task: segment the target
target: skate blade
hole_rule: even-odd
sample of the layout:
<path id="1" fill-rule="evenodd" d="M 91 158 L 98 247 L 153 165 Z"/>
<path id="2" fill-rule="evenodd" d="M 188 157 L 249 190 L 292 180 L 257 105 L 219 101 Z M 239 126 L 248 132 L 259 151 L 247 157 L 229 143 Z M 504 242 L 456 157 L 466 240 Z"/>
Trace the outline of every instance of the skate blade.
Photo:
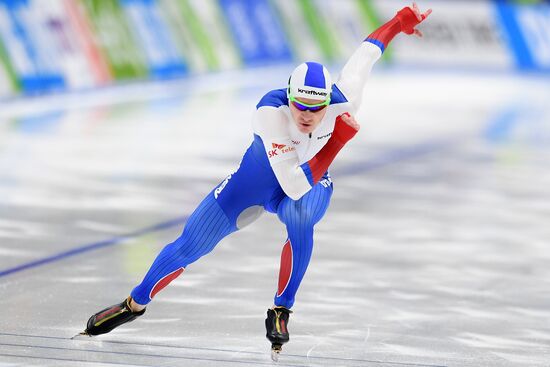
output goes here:
<path id="1" fill-rule="evenodd" d="M 84 340 L 92 337 L 93 336 L 89 334 L 85 331 L 84 331 L 80 333 L 75 335 L 76 336 L 71 337 L 71 340 Z"/>
<path id="2" fill-rule="evenodd" d="M 278 362 L 279 357 L 282 350 L 282 346 L 280 345 L 272 345 L 271 352 L 271 358 L 274 362 Z"/>

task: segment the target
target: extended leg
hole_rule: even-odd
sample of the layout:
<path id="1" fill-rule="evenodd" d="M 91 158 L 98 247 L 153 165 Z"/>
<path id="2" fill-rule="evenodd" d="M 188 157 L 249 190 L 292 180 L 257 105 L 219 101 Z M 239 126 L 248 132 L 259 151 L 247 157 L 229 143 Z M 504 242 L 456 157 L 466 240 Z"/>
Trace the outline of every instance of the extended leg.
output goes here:
<path id="1" fill-rule="evenodd" d="M 223 238 L 237 229 L 230 221 L 211 193 L 203 201 L 190 217 L 181 236 L 174 242 L 166 246 L 157 257 L 141 283 L 133 289 L 131 296 L 137 304 L 146 305 L 161 290 L 182 273 L 186 266 L 212 251 L 218 242 Z"/>
<path id="2" fill-rule="evenodd" d="M 90 335 L 97 335 L 105 333 L 126 322 L 131 321 L 144 313 L 145 307 L 157 293 L 183 272 L 186 266 L 212 251 L 219 241 L 229 234 L 253 222 L 257 217 L 263 213 L 263 208 L 260 204 L 273 195 L 273 189 L 270 185 L 266 185 L 254 178 L 255 167 L 250 167 L 255 161 L 246 158 L 246 154 L 238 171 L 230 175 L 215 189 L 206 197 L 190 217 L 181 236 L 174 242 L 166 246 L 157 257 L 141 283 L 133 289 L 129 298 L 120 304 L 114 305 L 95 314 L 89 319 L 85 334 Z"/>
<path id="3" fill-rule="evenodd" d="M 130 297 L 121 303 L 111 306 L 92 315 L 88 321 L 86 329 L 82 334 L 91 336 L 107 333 L 113 329 L 142 315 L 146 311 L 143 306 L 139 311 L 132 307 L 134 301 L 141 306 L 148 304 L 155 295 L 183 272 L 184 267 L 210 252 L 221 239 L 238 228 L 231 222 L 214 197 L 211 192 L 203 201 L 190 217 L 181 236 L 175 241 L 164 248 L 157 257 L 140 285 L 133 289 Z"/>

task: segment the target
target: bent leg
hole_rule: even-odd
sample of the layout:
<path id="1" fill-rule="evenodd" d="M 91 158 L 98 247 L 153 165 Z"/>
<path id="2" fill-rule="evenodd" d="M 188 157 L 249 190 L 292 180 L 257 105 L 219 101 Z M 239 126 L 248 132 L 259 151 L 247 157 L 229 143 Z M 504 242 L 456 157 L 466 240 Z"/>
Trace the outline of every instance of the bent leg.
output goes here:
<path id="1" fill-rule="evenodd" d="M 235 224 L 231 222 L 213 196 L 210 192 L 188 219 L 182 234 L 176 241 L 165 246 L 155 260 L 142 282 L 131 293 L 132 298 L 139 304 L 144 305 L 148 304 L 155 295 L 183 272 L 186 266 L 212 251 L 219 241 L 237 229 Z"/>
<path id="2" fill-rule="evenodd" d="M 328 207 L 332 193 L 332 185 L 329 179 L 324 179 L 298 200 L 294 201 L 287 197 L 280 202 L 278 212 L 279 219 L 287 226 L 288 238 L 282 250 L 278 287 L 274 300 L 275 306 L 283 306 L 290 309 L 294 303 L 296 293 L 307 269 L 312 254 L 314 226 L 324 215 Z"/>
<path id="3" fill-rule="evenodd" d="M 181 236 L 175 241 L 165 247 L 157 257 L 141 284 L 132 291 L 131 296 L 137 304 L 146 305 L 162 289 L 183 272 L 185 267 L 212 251 L 219 241 L 231 233 L 251 223 L 264 212 L 262 204 L 273 194 L 274 186 L 270 177 L 251 155 L 250 147 L 236 172 L 229 175 L 208 195 L 190 217 Z"/>

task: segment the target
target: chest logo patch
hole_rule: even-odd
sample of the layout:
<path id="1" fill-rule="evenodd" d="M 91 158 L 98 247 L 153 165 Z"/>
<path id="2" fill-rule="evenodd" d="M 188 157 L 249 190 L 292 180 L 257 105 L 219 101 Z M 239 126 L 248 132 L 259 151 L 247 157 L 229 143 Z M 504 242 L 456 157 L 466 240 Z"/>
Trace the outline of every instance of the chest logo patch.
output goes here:
<path id="1" fill-rule="evenodd" d="M 287 145 L 283 144 L 272 143 L 272 148 L 274 149 L 269 150 L 268 153 L 269 158 L 271 158 L 277 156 L 283 155 L 290 152 L 295 151 L 295 148 Z"/>

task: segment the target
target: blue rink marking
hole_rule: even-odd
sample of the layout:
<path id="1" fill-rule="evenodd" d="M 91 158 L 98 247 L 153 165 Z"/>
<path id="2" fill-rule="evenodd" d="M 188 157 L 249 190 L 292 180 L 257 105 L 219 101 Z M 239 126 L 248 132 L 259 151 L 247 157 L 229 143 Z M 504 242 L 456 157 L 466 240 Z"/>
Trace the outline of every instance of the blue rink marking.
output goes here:
<path id="1" fill-rule="evenodd" d="M 131 233 L 106 240 L 82 246 L 40 259 L 26 263 L 0 271 L 0 278 L 26 270 L 62 260 L 84 253 L 107 247 L 116 245 L 132 238 L 184 224 L 188 216 L 174 219 L 141 229 Z M 432 142 L 433 141 L 406 148 L 391 151 L 365 161 L 357 162 L 338 170 L 330 170 L 341 176 L 349 176 L 369 171 L 408 159 L 414 158 L 440 150 L 449 147 L 450 142 L 446 141 Z"/>
<path id="2" fill-rule="evenodd" d="M 342 168 L 331 170 L 333 174 L 340 176 L 349 176 L 361 174 L 399 162 L 420 157 L 438 151 L 448 149 L 465 140 L 473 138 L 470 136 L 459 136 L 452 138 L 426 141 L 412 146 L 395 149 L 364 161 L 359 161 Z M 132 238 L 184 224 L 189 216 L 184 216 L 150 226 L 131 233 L 103 241 L 82 246 L 47 257 L 26 263 L 0 271 L 0 278 L 29 269 L 55 262 L 77 255 L 102 248 L 116 245 Z M 499 110 L 494 118 L 488 121 L 486 129 L 481 136 L 489 141 L 500 140 L 509 135 L 524 113 L 516 108 L 507 107 L 508 109 Z"/>
<path id="3" fill-rule="evenodd" d="M 127 234 L 102 241 L 86 245 L 79 247 L 43 258 L 0 271 L 0 277 L 4 277 L 8 275 L 44 265 L 61 260 L 87 252 L 111 246 L 116 245 L 132 238 L 170 228 L 177 225 L 181 225 L 185 223 L 188 217 L 180 217 L 153 225 Z"/>

